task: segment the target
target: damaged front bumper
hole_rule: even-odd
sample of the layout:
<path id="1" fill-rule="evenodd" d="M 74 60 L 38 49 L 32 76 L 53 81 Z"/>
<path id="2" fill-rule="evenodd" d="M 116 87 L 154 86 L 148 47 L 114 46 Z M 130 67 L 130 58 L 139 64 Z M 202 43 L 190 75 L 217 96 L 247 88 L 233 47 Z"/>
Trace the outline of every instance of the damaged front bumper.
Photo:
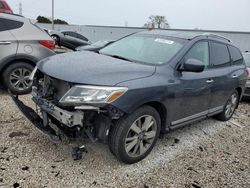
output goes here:
<path id="1" fill-rule="evenodd" d="M 27 118 L 28 121 L 42 133 L 47 136 L 53 141 L 55 141 L 57 142 L 61 140 L 59 136 L 57 135 L 56 131 L 49 126 L 44 123 L 44 119 L 43 119 L 31 108 L 26 105 L 21 101 L 19 100 L 18 96 L 14 96 L 13 94 L 10 94 L 11 97 L 14 102 L 23 115 Z"/>
<path id="2" fill-rule="evenodd" d="M 33 95 L 32 99 L 35 103 L 40 109 L 41 115 L 38 115 L 38 112 L 23 103 L 18 97 L 10 93 L 10 95 L 12 99 L 18 108 L 21 112 L 31 123 L 34 126 L 41 132 L 46 135 L 53 141 L 57 142 L 61 140 L 60 136 L 61 138 L 62 133 L 65 133 L 65 129 L 61 129 L 64 127 L 70 130 L 74 130 L 74 127 L 78 126 L 79 127 L 83 127 L 84 116 L 84 112 L 80 110 L 73 111 L 73 112 L 62 109 L 58 107 L 54 104 L 45 99 L 41 98 L 37 95 Z M 51 119 L 55 120 L 52 124 Z"/>
<path id="3" fill-rule="evenodd" d="M 50 140 L 57 143 L 61 141 L 62 141 L 61 135 L 57 133 L 58 132 L 49 125 L 48 114 L 49 114 L 57 119 L 59 121 L 60 119 L 62 124 L 64 122 L 69 124 L 70 125 L 74 125 L 72 124 L 79 122 L 79 125 L 83 123 L 78 121 L 80 120 L 84 117 L 82 113 L 74 113 L 63 110 L 49 103 L 44 103 L 41 105 L 40 101 L 36 101 L 35 97 L 32 98 L 39 107 L 41 108 L 42 112 L 42 118 L 31 108 L 26 105 L 21 101 L 19 100 L 18 96 L 14 96 L 14 95 L 10 93 L 10 95 L 16 105 L 21 112 L 33 126 L 37 128 L 41 133 L 49 137 Z M 84 145 L 80 145 L 82 146 L 73 147 L 72 150 L 72 157 L 74 160 L 78 160 L 82 159 L 83 152 L 87 152 L 87 151 Z"/>
<path id="4" fill-rule="evenodd" d="M 32 99 L 35 103 L 37 105 L 40 107 L 43 115 L 44 125 L 47 126 L 48 124 L 48 119 L 47 114 L 49 114 L 52 116 L 61 123 L 67 126 L 67 127 L 82 126 L 83 126 L 84 114 L 85 113 L 79 110 L 72 112 L 62 109 L 58 107 L 54 104 L 45 99 L 41 98 L 35 94 L 34 94 L 32 98 Z"/>
<path id="5" fill-rule="evenodd" d="M 100 112 L 105 112 L 94 108 L 89 109 L 88 105 L 80 110 L 68 111 L 60 108 L 54 104 L 44 99 L 33 95 L 32 99 L 35 103 L 40 109 L 39 112 L 24 104 L 18 97 L 10 93 L 12 99 L 18 108 L 24 116 L 28 119 L 31 124 L 35 127 L 42 133 L 48 136 L 52 141 L 57 142 L 61 141 L 63 137 L 74 139 L 79 138 L 86 136 L 92 141 L 95 142 L 97 139 L 107 143 L 107 133 L 111 125 L 111 117 Z M 117 118 L 119 115 L 111 113 L 113 118 Z"/>

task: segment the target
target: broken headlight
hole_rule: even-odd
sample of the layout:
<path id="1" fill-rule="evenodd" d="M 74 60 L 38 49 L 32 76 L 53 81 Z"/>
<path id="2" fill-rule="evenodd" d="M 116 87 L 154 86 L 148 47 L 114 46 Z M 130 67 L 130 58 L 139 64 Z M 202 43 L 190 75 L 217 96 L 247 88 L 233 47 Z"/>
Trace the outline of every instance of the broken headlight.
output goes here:
<path id="1" fill-rule="evenodd" d="M 111 87 L 93 86 L 74 86 L 60 99 L 60 103 L 67 105 L 74 104 L 78 104 L 99 103 L 111 103 L 116 100 L 124 94 L 128 89 L 129 88 L 124 87 Z"/>

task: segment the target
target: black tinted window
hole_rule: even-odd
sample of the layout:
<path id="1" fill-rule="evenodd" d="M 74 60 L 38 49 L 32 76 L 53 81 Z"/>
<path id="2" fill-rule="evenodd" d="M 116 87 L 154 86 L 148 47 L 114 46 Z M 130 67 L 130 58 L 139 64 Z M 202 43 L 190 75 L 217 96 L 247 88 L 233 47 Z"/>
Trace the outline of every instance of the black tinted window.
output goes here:
<path id="1" fill-rule="evenodd" d="M 0 9 L 3 9 L 4 7 L 3 3 L 1 1 L 0 3 Z"/>
<path id="2" fill-rule="evenodd" d="M 194 45 L 185 56 L 185 61 L 187 61 L 189 59 L 196 59 L 204 63 L 205 67 L 207 68 L 209 65 L 209 47 L 208 42 L 204 41 L 205 42 L 199 42 Z"/>
<path id="3" fill-rule="evenodd" d="M 229 49 L 233 63 L 236 64 L 243 63 L 243 58 L 239 49 L 235 48 L 236 47 L 229 46 Z"/>
<path id="4" fill-rule="evenodd" d="M 9 30 L 17 29 L 23 26 L 23 22 L 16 21 L 12 20 L 8 20 L 6 19 L 0 18 L 0 24 L 1 22 L 0 27 L 0 31 L 4 31 Z"/>
<path id="5" fill-rule="evenodd" d="M 68 32 L 68 34 L 69 36 L 77 38 L 77 34 L 73 32 Z"/>
<path id="6" fill-rule="evenodd" d="M 212 63 L 214 66 L 218 66 L 225 65 L 230 63 L 230 57 L 227 46 L 223 44 L 219 43 L 211 42 L 211 55 L 212 55 L 211 57 Z"/>
<path id="7" fill-rule="evenodd" d="M 79 34 L 78 33 L 78 38 L 85 41 L 87 41 L 89 40 L 85 37 Z"/>
<path id="8" fill-rule="evenodd" d="M 65 35 L 68 35 L 68 32 L 61 32 Z"/>

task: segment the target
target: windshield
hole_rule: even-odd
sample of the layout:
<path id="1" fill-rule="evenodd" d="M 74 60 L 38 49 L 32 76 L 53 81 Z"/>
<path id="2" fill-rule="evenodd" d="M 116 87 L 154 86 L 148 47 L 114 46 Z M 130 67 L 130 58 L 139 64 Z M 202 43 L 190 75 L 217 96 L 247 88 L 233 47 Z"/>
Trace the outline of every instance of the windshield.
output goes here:
<path id="1" fill-rule="evenodd" d="M 131 60 L 135 62 L 140 62 L 142 63 L 158 65 L 167 63 L 176 55 L 179 50 L 183 47 L 185 40 L 171 38 L 159 36 L 154 36 L 148 35 L 150 36 L 140 35 L 134 35 L 122 39 L 100 50 L 100 54 L 108 55 L 115 57 L 120 57 Z"/>
<path id="2" fill-rule="evenodd" d="M 244 59 L 247 66 L 248 67 L 250 68 L 250 54 L 243 54 Z"/>

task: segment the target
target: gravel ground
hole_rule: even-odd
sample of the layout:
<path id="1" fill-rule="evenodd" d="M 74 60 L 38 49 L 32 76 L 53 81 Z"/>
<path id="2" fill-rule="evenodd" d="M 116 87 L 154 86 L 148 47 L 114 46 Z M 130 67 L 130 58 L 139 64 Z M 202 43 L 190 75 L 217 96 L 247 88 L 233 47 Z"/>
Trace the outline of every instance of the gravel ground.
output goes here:
<path id="1" fill-rule="evenodd" d="M 179 188 L 220 187 L 231 187 L 250 188 L 250 182 L 250 102 L 242 102 L 239 108 L 233 118 L 230 122 L 221 122 L 211 119 L 196 123 L 173 132 L 169 133 L 159 140 L 155 148 L 150 155 L 145 160 L 133 165 L 126 165 L 119 163 L 104 144 L 87 142 L 86 146 L 89 152 L 85 155 L 83 160 L 79 161 L 72 161 L 70 154 L 72 145 L 64 143 L 60 144 L 51 143 L 47 138 L 31 127 L 31 126 L 21 115 L 16 108 L 8 95 L 0 92 L 0 187 L 28 187 L 32 188 L 49 187 L 140 187 L 144 188 L 151 187 Z M 23 96 L 22 100 L 29 101 L 30 96 Z"/>

